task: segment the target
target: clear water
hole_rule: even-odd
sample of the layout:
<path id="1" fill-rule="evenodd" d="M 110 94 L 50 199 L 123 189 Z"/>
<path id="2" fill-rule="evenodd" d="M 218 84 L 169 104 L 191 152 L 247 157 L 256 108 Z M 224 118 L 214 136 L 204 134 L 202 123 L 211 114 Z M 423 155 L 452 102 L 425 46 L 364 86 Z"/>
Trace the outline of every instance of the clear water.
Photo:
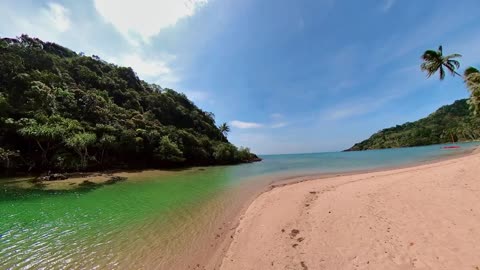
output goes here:
<path id="1" fill-rule="evenodd" d="M 207 251 L 219 245 L 219 240 L 232 226 L 230 218 L 239 212 L 246 199 L 251 197 L 270 182 L 300 175 L 344 172 L 392 167 L 433 160 L 460 153 L 480 144 L 465 142 L 460 150 L 445 150 L 439 145 L 409 148 L 355 152 L 263 156 L 264 162 L 234 166 L 213 167 L 201 169 L 197 168 L 176 172 L 167 176 L 140 176 L 140 181 L 130 181 L 88 190 L 58 191 L 49 191 L 38 189 L 22 190 L 4 186 L 9 179 L 0 180 L 0 269 L 184 269 L 202 262 L 201 257 L 208 255 Z"/>

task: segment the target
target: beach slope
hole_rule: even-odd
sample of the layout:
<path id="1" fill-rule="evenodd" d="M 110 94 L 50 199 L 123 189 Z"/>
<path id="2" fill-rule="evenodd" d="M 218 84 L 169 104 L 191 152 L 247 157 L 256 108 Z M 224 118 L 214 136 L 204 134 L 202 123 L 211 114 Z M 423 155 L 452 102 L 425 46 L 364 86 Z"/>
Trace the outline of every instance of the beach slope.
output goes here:
<path id="1" fill-rule="evenodd" d="M 336 177 L 303 182 L 275 188 L 260 195 L 248 208 L 235 231 L 232 242 L 221 263 L 221 269 L 359 269 L 480 269 L 480 153 L 475 153 L 467 156 L 409 168 Z"/>

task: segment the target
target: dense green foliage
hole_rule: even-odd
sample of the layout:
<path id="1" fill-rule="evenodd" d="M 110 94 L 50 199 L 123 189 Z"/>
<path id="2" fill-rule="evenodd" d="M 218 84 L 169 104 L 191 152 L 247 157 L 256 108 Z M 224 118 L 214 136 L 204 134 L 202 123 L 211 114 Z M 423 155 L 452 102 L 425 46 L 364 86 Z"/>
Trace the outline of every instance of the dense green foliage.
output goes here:
<path id="1" fill-rule="evenodd" d="M 470 107 L 474 113 L 474 114 L 478 116 L 480 112 L 480 71 L 474 67 L 470 67 L 465 70 L 464 75 L 466 85 L 470 92 L 470 98 L 469 103 Z"/>
<path id="2" fill-rule="evenodd" d="M 0 166 L 26 171 L 35 170 L 80 170 L 110 168 L 135 168 L 206 164 L 228 164 L 250 161 L 256 157 L 246 149 L 238 149 L 227 141 L 225 135 L 229 129 L 225 124 L 221 129 L 216 126 L 213 114 L 199 109 L 183 94 L 140 80 L 131 68 L 117 66 L 106 62 L 96 56 L 88 57 L 53 43 L 45 42 L 24 35 L 16 39 L 0 38 Z"/>
<path id="3" fill-rule="evenodd" d="M 348 150 L 355 151 L 359 150 L 378 149 L 401 147 L 417 146 L 444 143 L 451 142 L 453 137 L 453 141 L 468 141 L 480 139 L 480 119 L 472 114 L 469 108 L 468 101 L 464 99 L 456 101 L 452 104 L 441 107 L 437 111 L 422 119 L 382 130 L 374 134 L 368 139 L 356 144 Z"/>

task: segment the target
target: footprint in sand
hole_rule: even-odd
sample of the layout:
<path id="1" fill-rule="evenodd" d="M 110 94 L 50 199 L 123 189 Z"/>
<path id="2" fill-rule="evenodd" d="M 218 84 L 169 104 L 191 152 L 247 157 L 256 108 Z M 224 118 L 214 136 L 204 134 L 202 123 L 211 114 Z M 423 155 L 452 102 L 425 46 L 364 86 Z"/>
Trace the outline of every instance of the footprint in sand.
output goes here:
<path id="1" fill-rule="evenodd" d="M 297 229 L 292 229 L 290 233 L 290 236 L 292 239 L 296 237 L 296 235 L 297 235 L 301 232 Z"/>

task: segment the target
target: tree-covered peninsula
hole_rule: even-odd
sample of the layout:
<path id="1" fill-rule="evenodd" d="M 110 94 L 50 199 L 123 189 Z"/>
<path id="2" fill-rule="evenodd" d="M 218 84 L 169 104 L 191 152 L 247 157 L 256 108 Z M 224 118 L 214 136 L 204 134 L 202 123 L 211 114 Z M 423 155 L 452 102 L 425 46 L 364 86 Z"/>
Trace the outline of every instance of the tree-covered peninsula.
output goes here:
<path id="1" fill-rule="evenodd" d="M 417 146 L 446 143 L 456 141 L 470 141 L 480 139 L 480 118 L 472 113 L 468 99 L 456 100 L 452 105 L 443 106 L 435 112 L 424 118 L 414 122 L 410 122 L 393 127 L 384 129 L 374 134 L 368 139 L 356 144 L 346 151 L 353 151 L 375 149 Z"/>
<path id="2" fill-rule="evenodd" d="M 128 169 L 137 168 L 163 168 L 176 166 L 230 164 L 253 161 L 258 158 L 246 148 L 237 148 L 228 141 L 225 135 L 229 126 L 216 127 L 213 113 L 201 110 L 183 94 L 141 80 L 131 68 L 114 65 L 94 56 L 90 57 L 53 43 L 22 35 L 17 38 L 0 38 L 0 171 L 72 171 L 96 170 L 118 168 Z"/>

